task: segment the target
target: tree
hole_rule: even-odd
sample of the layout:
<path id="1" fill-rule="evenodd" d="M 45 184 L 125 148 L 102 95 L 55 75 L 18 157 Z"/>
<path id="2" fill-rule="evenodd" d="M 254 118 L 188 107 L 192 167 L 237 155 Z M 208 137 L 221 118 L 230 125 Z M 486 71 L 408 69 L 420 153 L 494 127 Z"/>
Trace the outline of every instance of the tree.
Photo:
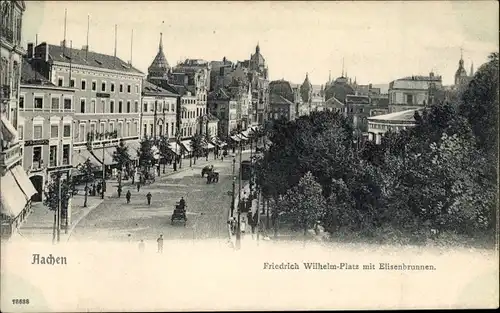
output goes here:
<path id="1" fill-rule="evenodd" d="M 147 172 L 148 171 L 151 164 L 153 163 L 154 157 L 152 150 L 152 141 L 148 138 L 146 136 L 141 140 L 140 145 L 140 149 L 138 150 L 139 164 L 143 171 Z"/>
<path id="2" fill-rule="evenodd" d="M 45 196 L 43 204 L 48 207 L 50 211 L 54 211 L 53 238 L 56 239 L 56 233 L 57 231 L 59 241 L 59 234 L 61 222 L 61 218 L 66 218 L 69 200 L 71 196 L 71 189 L 70 182 L 67 180 L 62 178 L 62 174 L 59 172 L 55 172 L 57 173 L 52 174 L 52 179 L 46 188 L 44 192 Z M 58 219 L 57 215 L 59 211 L 59 204 L 60 208 L 59 219 Z"/>
<path id="3" fill-rule="evenodd" d="M 88 188 L 88 184 L 94 181 L 95 177 L 94 176 L 95 166 L 91 163 L 89 158 L 87 158 L 87 159 L 83 164 L 79 164 L 77 168 L 82 176 L 82 179 L 85 183 L 85 191 L 84 189 L 85 194 L 84 203 L 84 207 L 87 207 Z"/>
<path id="4" fill-rule="evenodd" d="M 164 163 L 163 171 L 165 174 L 165 164 L 168 160 L 172 160 L 175 156 L 174 152 L 170 149 L 170 147 L 167 136 L 162 136 L 159 141 L 158 146 L 159 144 L 159 151 Z"/>
<path id="5" fill-rule="evenodd" d="M 119 188 L 121 188 L 122 173 L 124 169 L 129 167 L 128 166 L 130 161 L 130 156 L 128 152 L 128 148 L 125 144 L 123 140 L 120 140 L 120 142 L 113 154 L 113 159 L 117 164 L 118 169 L 120 170 L 119 175 L 118 184 L 119 182 Z"/>
<path id="6" fill-rule="evenodd" d="M 202 144 L 203 139 L 201 134 L 195 134 L 192 138 L 190 143 L 191 147 L 192 150 L 191 155 L 195 157 L 194 160 L 194 164 L 196 164 L 196 158 L 200 156 L 202 156 L 203 150 L 203 142 Z"/>
<path id="7" fill-rule="evenodd" d="M 296 227 L 303 230 L 305 237 L 308 229 L 312 228 L 323 215 L 326 205 L 325 199 L 322 195 L 322 189 L 320 184 L 316 182 L 314 177 L 311 172 L 307 172 L 299 181 L 298 185 L 287 191 L 280 206 L 283 208 L 283 215 L 291 219 Z"/>

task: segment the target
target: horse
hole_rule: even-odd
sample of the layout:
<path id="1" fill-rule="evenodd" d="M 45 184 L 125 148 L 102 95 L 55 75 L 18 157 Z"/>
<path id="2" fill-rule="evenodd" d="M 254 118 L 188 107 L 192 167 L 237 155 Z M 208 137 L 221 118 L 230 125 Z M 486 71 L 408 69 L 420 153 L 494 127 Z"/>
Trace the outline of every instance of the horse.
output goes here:
<path id="1" fill-rule="evenodd" d="M 213 171 L 213 167 L 210 165 L 205 166 L 202 170 L 201 173 L 202 179 L 206 173 L 207 175 L 211 172 Z"/>

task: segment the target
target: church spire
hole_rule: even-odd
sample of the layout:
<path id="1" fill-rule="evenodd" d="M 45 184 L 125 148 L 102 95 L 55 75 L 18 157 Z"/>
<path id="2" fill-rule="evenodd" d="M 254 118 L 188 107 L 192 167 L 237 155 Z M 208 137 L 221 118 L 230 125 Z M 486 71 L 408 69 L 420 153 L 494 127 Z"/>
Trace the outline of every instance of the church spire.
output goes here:
<path id="1" fill-rule="evenodd" d="M 473 62 L 471 62 L 470 74 L 471 78 L 474 74 L 474 69 Z"/>
<path id="2" fill-rule="evenodd" d="M 159 48 L 160 51 L 163 51 L 162 35 L 162 34 L 160 31 L 160 35 Z"/>
<path id="3" fill-rule="evenodd" d="M 344 77 L 344 57 L 342 60 L 342 73 L 341 77 Z"/>
<path id="4" fill-rule="evenodd" d="M 329 77 L 328 82 L 331 83 L 331 70 L 329 70 Z"/>

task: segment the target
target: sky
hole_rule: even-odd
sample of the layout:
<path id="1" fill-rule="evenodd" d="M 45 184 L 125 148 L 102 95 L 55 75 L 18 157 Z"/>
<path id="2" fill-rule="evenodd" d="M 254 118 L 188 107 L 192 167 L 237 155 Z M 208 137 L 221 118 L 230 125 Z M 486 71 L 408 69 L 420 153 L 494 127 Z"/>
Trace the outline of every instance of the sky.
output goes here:
<path id="1" fill-rule="evenodd" d="M 52 1 L 44 2 L 26 1 L 27 8 L 23 20 L 23 43 L 34 42 L 38 33 L 38 43 L 45 42 L 58 45 L 64 38 L 64 13 L 67 8 L 66 40 L 72 42 L 73 48 L 80 48 L 87 43 L 87 17 L 90 16 L 89 47 L 91 51 L 114 55 L 115 23 L 117 27 L 117 56 L 126 61 L 131 60 L 131 36 L 133 28 L 132 64 L 145 73 L 157 53 L 160 33 L 163 33 L 164 51 L 170 66 L 185 58 L 220 60 L 224 57 L 232 61 L 248 59 L 258 43 L 268 66 L 271 80 L 282 79 L 301 84 L 307 72 L 311 83 L 318 85 L 326 83 L 330 70 L 333 78 L 341 76 L 343 63 L 346 74 L 360 84 L 386 84 L 398 78 L 414 75 L 426 75 L 431 71 L 443 76 L 443 84 L 452 84 L 462 50 L 467 72 L 473 61 L 475 69 L 488 60 L 487 56 L 498 49 L 499 4 L 495 1 L 434 1 L 384 2 L 380 1 L 332 2 L 254 2 L 212 2 L 94 1 Z"/>

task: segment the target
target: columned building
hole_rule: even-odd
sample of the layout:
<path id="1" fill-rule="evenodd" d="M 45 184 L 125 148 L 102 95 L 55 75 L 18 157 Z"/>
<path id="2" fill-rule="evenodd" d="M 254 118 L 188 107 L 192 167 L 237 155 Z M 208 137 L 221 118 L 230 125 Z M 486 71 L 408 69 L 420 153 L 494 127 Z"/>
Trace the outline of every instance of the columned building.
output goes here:
<path id="1" fill-rule="evenodd" d="M 414 117 L 416 112 L 420 113 L 423 109 L 419 109 L 415 110 L 411 109 L 410 110 L 400 111 L 382 115 L 368 117 L 368 140 L 373 141 L 377 144 L 380 144 L 382 136 L 388 131 L 398 132 L 398 131 L 412 127 L 416 126 L 416 121 Z"/>
<path id="2" fill-rule="evenodd" d="M 389 112 L 393 112 L 419 109 L 432 104 L 436 101 L 435 96 L 437 91 L 442 89 L 442 80 L 441 76 L 437 76 L 432 72 L 427 76 L 412 76 L 399 79 L 392 81 L 389 85 L 388 98 L 389 96 Z"/>

